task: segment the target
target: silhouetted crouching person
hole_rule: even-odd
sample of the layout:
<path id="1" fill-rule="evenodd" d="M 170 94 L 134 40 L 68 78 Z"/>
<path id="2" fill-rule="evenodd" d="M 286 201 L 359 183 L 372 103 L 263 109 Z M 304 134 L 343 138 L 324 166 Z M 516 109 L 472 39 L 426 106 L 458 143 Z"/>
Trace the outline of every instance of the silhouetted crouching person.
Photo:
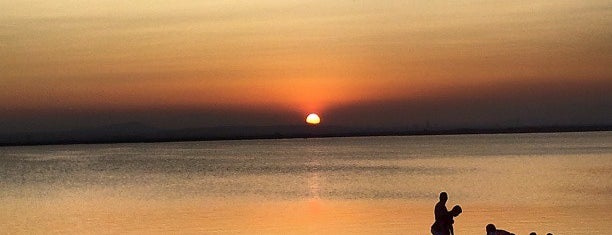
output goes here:
<path id="1" fill-rule="evenodd" d="M 434 210 L 435 220 L 434 224 L 431 227 L 431 233 L 434 235 L 454 235 L 454 231 L 453 227 L 454 221 L 453 217 L 455 217 L 462 213 L 462 210 L 460 206 L 455 206 L 452 211 L 448 211 L 445 204 L 448 200 L 448 196 L 446 192 L 441 192 L 439 197 L 440 201 L 436 205 Z"/>
<path id="2" fill-rule="evenodd" d="M 500 230 L 496 229 L 495 225 L 493 224 L 488 224 L 486 227 L 486 229 L 487 235 L 515 235 L 514 233 L 510 233 L 510 232 L 504 230 Z"/>

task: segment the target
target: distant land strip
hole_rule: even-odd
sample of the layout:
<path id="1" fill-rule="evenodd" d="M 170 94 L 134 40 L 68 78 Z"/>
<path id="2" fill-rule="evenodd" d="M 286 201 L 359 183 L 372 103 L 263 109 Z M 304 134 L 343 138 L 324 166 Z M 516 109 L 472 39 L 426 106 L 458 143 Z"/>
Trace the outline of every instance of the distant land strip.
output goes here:
<path id="1" fill-rule="evenodd" d="M 141 143 L 168 142 L 195 141 L 242 140 L 263 139 L 321 138 L 334 137 L 394 136 L 445 135 L 480 134 L 533 133 L 578 132 L 612 131 L 612 125 L 588 125 L 566 126 L 532 126 L 497 128 L 462 128 L 440 129 L 404 130 L 383 129 L 360 129 L 335 126 L 231 126 L 166 130 L 162 130 L 136 123 L 128 123 L 90 129 L 50 132 L 38 132 L 7 134 L 0 134 L 0 146 L 60 145 L 77 144 Z"/>

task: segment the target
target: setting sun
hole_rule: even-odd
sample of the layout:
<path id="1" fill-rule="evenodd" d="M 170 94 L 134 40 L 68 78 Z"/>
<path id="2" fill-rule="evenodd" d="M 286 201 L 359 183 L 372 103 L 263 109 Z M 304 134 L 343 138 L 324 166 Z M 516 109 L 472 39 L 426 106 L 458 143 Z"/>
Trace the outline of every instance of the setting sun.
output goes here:
<path id="1" fill-rule="evenodd" d="M 312 125 L 316 125 L 320 123 L 320 118 L 317 114 L 313 113 L 309 114 L 306 118 L 306 121 L 307 123 Z"/>

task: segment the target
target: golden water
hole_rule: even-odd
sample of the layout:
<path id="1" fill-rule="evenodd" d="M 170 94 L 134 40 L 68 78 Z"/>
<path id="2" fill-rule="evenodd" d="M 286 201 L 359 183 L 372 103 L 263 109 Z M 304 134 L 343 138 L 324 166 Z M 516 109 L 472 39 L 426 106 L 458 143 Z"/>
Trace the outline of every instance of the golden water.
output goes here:
<path id="1" fill-rule="evenodd" d="M 198 142 L 171 143 L 10 147 L 0 148 L 0 233 L 12 234 L 83 233 L 156 233 L 287 234 L 428 234 L 433 218 L 433 207 L 441 190 L 449 192 L 448 208 L 459 203 L 465 211 L 456 219 L 455 230 L 457 234 L 484 234 L 485 224 L 494 223 L 498 227 L 519 234 L 535 231 L 539 234 L 612 234 L 612 135 L 611 131 L 591 133 L 482 135 L 398 137 L 380 137 Z"/>

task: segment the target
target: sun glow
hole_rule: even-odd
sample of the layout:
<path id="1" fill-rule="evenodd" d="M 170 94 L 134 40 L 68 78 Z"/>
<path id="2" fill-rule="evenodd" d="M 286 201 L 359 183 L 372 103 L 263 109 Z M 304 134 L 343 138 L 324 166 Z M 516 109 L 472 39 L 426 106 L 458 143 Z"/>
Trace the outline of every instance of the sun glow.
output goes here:
<path id="1" fill-rule="evenodd" d="M 316 125 L 320 123 L 320 118 L 317 114 L 313 113 L 309 114 L 306 118 L 306 123 L 313 125 Z"/>

